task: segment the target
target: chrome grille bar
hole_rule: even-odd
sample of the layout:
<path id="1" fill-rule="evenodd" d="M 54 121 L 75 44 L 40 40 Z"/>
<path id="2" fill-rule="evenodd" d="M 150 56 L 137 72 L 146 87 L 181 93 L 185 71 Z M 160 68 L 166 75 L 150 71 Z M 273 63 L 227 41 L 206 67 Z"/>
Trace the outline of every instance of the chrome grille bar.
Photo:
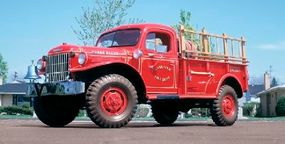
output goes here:
<path id="1" fill-rule="evenodd" d="M 69 62 L 68 64 L 69 58 L 69 54 L 67 53 L 63 54 L 61 54 L 48 56 L 47 63 L 47 78 L 48 82 L 52 82 L 63 81 L 67 80 L 69 75 Z"/>

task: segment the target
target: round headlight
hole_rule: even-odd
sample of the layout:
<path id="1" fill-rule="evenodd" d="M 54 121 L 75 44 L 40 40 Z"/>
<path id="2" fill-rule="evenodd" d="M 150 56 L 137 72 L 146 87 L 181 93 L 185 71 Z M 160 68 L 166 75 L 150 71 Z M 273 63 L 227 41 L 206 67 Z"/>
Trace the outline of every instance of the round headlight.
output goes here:
<path id="1" fill-rule="evenodd" d="M 80 53 L 78 57 L 78 62 L 81 66 L 82 65 L 86 62 L 86 54 L 84 53 Z"/>
<path id="2" fill-rule="evenodd" d="M 43 63 L 42 59 L 40 59 L 37 61 L 37 65 L 36 66 L 38 70 L 41 70 L 43 67 Z"/>

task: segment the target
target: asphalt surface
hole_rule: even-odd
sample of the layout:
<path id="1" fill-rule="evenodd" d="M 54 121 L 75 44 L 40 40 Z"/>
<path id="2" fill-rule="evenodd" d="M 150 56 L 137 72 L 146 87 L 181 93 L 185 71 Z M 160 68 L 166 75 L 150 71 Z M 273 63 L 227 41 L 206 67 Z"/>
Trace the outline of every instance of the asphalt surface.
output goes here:
<path id="1" fill-rule="evenodd" d="M 211 121 L 207 122 L 190 122 L 176 122 L 174 126 L 166 127 L 162 127 L 153 122 L 132 122 L 123 128 L 115 129 L 105 129 L 99 128 L 91 122 L 87 121 L 74 122 L 63 128 L 51 128 L 46 126 L 37 120 L 0 120 L 0 144 L 80 144 L 134 144 L 138 143 L 147 144 L 225 144 L 285 144 L 285 121 L 274 121 L 276 122 L 258 121 L 254 122 L 250 121 L 239 121 L 234 125 L 230 127 L 216 127 Z"/>

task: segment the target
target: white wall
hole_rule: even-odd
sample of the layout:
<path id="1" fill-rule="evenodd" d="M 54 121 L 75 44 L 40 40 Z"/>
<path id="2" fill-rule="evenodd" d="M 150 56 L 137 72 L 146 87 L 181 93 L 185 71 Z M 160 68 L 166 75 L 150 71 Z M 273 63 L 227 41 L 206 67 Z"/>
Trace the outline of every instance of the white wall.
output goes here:
<path id="1" fill-rule="evenodd" d="M 0 85 L 4 84 L 3 83 L 3 79 L 1 75 L 0 77 Z"/>
<path id="2" fill-rule="evenodd" d="M 261 115 L 263 116 L 267 116 L 267 101 L 266 97 L 267 99 L 266 94 L 262 94 L 260 97 L 261 111 Z"/>
<path id="3" fill-rule="evenodd" d="M 1 97 L 1 101 L 0 106 L 12 106 L 13 102 L 13 96 L 11 95 L 2 95 Z"/>

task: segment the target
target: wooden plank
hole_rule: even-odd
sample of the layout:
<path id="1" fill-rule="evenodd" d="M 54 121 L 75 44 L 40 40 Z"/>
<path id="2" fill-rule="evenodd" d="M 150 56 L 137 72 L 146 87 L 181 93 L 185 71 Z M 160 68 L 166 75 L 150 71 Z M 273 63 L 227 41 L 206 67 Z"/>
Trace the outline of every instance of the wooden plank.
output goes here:
<path id="1" fill-rule="evenodd" d="M 202 44 L 203 50 L 202 51 L 208 54 L 209 52 L 209 39 L 206 31 L 204 27 L 202 30 Z"/>
<path id="2" fill-rule="evenodd" d="M 244 37 L 241 37 L 241 48 L 242 54 L 242 58 L 246 64 L 246 55 L 245 46 L 245 42 L 246 42 Z"/>
<path id="3" fill-rule="evenodd" d="M 180 36 L 181 48 L 180 52 L 186 52 L 186 54 L 182 54 L 182 56 L 186 56 L 186 60 L 189 55 L 193 58 L 204 60 L 224 60 L 224 62 L 233 61 L 243 62 L 243 64 L 244 64 L 248 63 L 247 59 L 246 59 L 245 46 L 245 40 L 243 36 L 239 39 L 234 38 L 227 36 L 224 32 L 221 36 L 219 35 L 211 34 L 207 33 L 205 29 L 201 29 L 203 30 L 201 32 L 197 32 L 190 30 L 185 29 L 183 26 L 180 26 Z M 185 32 L 189 33 L 195 37 L 197 36 L 200 44 L 198 44 L 199 49 L 195 51 L 191 51 L 186 49 L 185 41 L 186 43 L 186 41 L 184 36 Z M 216 39 L 214 43 L 216 42 L 216 45 L 211 46 L 211 42 L 214 40 L 212 39 Z M 237 47 L 235 47 L 235 43 L 237 43 Z M 230 51 L 231 49 L 231 53 L 229 53 Z M 190 54 L 187 53 L 192 53 Z"/>
<path id="4" fill-rule="evenodd" d="M 180 25 L 180 45 L 179 52 L 181 53 L 185 51 L 186 49 L 186 48 L 185 41 L 186 43 L 184 35 L 185 31 L 185 29 L 183 25 Z"/>
<path id="5" fill-rule="evenodd" d="M 224 32 L 223 35 L 223 42 L 224 50 L 224 54 L 225 58 L 229 57 L 228 56 L 228 52 L 227 41 L 227 36 Z M 224 60 L 227 61 L 226 59 Z"/>
<path id="6" fill-rule="evenodd" d="M 185 29 L 184 32 L 186 32 L 191 33 L 199 35 L 204 35 L 214 37 L 223 39 L 224 37 L 219 35 L 206 33 L 207 34 L 201 33 L 203 32 L 198 32 L 190 30 Z M 225 39 L 232 40 L 240 42 L 243 40 L 239 39 L 233 37 L 227 36 L 227 38 Z"/>

